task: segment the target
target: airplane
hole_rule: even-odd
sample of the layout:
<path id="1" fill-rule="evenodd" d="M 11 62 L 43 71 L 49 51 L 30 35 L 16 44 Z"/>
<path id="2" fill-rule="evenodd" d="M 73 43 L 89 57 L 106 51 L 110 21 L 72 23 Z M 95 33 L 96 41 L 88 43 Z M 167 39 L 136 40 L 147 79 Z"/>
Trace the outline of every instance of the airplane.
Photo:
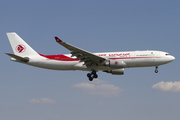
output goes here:
<path id="1" fill-rule="evenodd" d="M 98 78 L 97 72 L 100 71 L 110 73 L 113 75 L 123 75 L 124 73 L 124 68 L 141 67 L 148 67 L 155 66 L 155 73 L 158 73 L 158 66 L 169 63 L 175 59 L 175 57 L 166 52 L 160 51 L 151 50 L 143 51 L 133 51 L 115 52 L 93 53 L 84 50 L 74 46 L 62 41 L 62 40 L 57 37 L 55 37 L 56 42 L 71 51 L 70 54 L 52 55 L 44 55 L 39 53 L 34 50 L 20 37 L 14 32 L 10 32 L 12 33 L 7 33 L 8 38 L 12 48 L 14 54 L 9 53 L 5 53 L 10 56 L 12 61 L 18 62 L 37 67 L 55 70 L 74 70 L 89 71 L 91 72 L 86 75 L 89 79 L 89 81 L 93 81 L 94 78 Z"/>

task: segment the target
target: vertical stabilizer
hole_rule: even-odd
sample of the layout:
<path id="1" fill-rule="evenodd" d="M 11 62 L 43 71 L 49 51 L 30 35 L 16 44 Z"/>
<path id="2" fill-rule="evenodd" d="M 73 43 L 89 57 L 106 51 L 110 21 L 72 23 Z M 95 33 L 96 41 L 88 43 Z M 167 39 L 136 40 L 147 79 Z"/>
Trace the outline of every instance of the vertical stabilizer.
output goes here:
<path id="1" fill-rule="evenodd" d="M 15 55 L 21 56 L 24 57 L 32 55 L 40 55 L 30 47 L 23 39 L 16 34 L 17 33 L 11 32 L 13 33 L 7 33 L 8 38 L 10 42 L 12 49 Z"/>

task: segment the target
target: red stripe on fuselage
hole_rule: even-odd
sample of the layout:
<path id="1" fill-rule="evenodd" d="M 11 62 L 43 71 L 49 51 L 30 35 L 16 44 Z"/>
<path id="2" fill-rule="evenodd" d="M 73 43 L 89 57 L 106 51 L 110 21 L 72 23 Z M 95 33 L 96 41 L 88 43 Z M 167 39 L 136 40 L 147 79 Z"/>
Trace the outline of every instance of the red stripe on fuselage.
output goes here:
<path id="1" fill-rule="evenodd" d="M 114 58 L 108 58 L 111 59 L 133 59 L 146 58 L 162 58 L 160 57 L 116 57 Z"/>
<path id="2" fill-rule="evenodd" d="M 76 59 L 63 55 L 46 55 L 38 54 L 48 59 L 56 60 L 61 61 L 80 61 L 80 59 Z M 107 58 L 110 59 L 135 59 L 148 58 L 162 58 L 160 57 L 115 57 L 113 58 Z"/>
<path id="3" fill-rule="evenodd" d="M 63 55 L 46 55 L 38 54 L 46 58 L 54 60 L 63 61 L 80 61 L 80 59 L 76 59 Z"/>

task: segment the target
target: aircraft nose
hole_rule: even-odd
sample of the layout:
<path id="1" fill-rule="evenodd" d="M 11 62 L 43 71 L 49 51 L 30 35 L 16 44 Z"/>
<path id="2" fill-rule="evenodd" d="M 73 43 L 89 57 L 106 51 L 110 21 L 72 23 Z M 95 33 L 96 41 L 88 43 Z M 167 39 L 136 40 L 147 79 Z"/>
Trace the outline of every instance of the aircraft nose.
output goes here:
<path id="1" fill-rule="evenodd" d="M 170 56 L 169 60 L 171 61 L 175 60 L 175 57 L 174 56 Z"/>
<path id="2" fill-rule="evenodd" d="M 172 56 L 172 61 L 176 59 L 174 58 L 176 57 Z"/>

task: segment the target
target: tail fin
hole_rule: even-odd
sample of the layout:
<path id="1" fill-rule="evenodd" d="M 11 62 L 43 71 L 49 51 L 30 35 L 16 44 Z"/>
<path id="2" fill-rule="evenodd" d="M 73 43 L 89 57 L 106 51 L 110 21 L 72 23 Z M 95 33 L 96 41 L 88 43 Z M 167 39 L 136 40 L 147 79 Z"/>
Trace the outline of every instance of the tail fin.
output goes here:
<path id="1" fill-rule="evenodd" d="M 19 56 L 24 57 L 31 55 L 38 55 L 38 53 L 31 48 L 24 40 L 15 33 L 14 32 L 12 33 L 7 33 L 8 38 L 10 42 L 12 48 L 15 55 Z"/>

